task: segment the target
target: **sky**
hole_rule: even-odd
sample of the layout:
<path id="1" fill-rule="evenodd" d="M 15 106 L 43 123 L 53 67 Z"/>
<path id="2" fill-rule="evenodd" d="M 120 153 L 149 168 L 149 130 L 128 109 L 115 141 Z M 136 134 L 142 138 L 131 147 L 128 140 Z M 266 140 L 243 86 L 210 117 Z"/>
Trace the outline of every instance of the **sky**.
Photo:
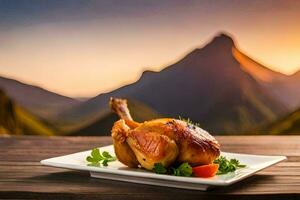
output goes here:
<path id="1" fill-rule="evenodd" d="M 289 75 L 300 69 L 300 1 L 277 1 L 265 0 L 261 1 L 213 0 L 204 1 L 178 0 L 145 1 L 113 0 L 84 1 L 76 0 L 0 0 L 0 75 L 14 78 L 32 84 L 38 85 L 55 92 L 72 97 L 89 97 L 115 89 L 124 84 L 128 84 L 137 80 L 145 69 L 149 69 L 157 71 L 177 61 L 190 51 L 205 44 L 221 31 L 227 32 L 234 36 L 239 48 L 248 55 L 272 69 Z"/>

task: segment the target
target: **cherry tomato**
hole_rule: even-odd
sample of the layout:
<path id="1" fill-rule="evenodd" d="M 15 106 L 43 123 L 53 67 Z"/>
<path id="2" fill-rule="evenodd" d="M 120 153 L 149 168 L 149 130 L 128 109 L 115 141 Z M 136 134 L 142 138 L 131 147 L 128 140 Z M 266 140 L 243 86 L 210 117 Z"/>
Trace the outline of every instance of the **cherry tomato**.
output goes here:
<path id="1" fill-rule="evenodd" d="M 199 177 L 206 178 L 215 176 L 216 172 L 217 173 L 219 166 L 218 164 L 207 164 L 209 165 L 205 165 L 197 166 L 192 168 L 193 172 L 193 174 L 197 177 Z"/>

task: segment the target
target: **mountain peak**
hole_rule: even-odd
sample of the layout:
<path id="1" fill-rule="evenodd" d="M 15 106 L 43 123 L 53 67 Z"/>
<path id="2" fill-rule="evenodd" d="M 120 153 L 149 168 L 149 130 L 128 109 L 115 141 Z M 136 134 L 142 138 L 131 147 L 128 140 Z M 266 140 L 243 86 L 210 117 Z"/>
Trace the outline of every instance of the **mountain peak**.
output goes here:
<path id="1" fill-rule="evenodd" d="M 212 39 L 211 43 L 217 43 L 223 45 L 232 47 L 235 46 L 235 43 L 232 37 L 231 35 L 230 37 L 230 34 L 223 32 L 220 33 Z"/>

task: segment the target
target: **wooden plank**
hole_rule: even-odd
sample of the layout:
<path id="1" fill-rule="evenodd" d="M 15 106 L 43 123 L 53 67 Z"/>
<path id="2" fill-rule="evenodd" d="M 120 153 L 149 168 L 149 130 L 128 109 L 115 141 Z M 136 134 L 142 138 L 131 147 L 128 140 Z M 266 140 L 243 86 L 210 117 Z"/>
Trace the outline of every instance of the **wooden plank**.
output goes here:
<path id="1" fill-rule="evenodd" d="M 56 199 L 63 198 L 91 198 L 114 199 L 124 199 L 129 194 L 131 199 L 168 199 L 171 197 L 175 199 L 202 198 L 200 199 L 217 199 L 230 198 L 247 199 L 251 198 L 262 199 L 268 198 L 272 199 L 281 198 L 300 198 L 300 136 L 221 136 L 216 138 L 221 142 L 223 150 L 245 153 L 264 154 L 279 154 L 288 156 L 288 160 L 273 167 L 267 169 L 250 178 L 245 180 L 240 183 L 224 188 L 217 188 L 211 191 L 205 192 L 193 191 L 125 183 L 100 179 L 90 178 L 88 173 L 63 169 L 58 169 L 39 165 L 39 161 L 42 159 L 90 149 L 94 147 L 111 144 L 111 137 L 49 137 L 51 138 L 29 136 L 31 137 L 22 137 L 0 138 L 0 198 L 43 198 Z"/>

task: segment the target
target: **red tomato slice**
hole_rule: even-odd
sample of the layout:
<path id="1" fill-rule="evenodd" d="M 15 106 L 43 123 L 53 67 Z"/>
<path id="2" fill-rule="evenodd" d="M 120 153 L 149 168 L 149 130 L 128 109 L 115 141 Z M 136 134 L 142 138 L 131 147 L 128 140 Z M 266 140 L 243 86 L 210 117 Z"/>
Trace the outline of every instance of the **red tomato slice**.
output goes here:
<path id="1" fill-rule="evenodd" d="M 194 167 L 192 168 L 193 172 L 194 175 L 198 177 L 206 178 L 215 176 L 216 172 L 217 173 L 219 166 L 218 164 L 207 164 L 209 165 L 205 165 Z"/>

